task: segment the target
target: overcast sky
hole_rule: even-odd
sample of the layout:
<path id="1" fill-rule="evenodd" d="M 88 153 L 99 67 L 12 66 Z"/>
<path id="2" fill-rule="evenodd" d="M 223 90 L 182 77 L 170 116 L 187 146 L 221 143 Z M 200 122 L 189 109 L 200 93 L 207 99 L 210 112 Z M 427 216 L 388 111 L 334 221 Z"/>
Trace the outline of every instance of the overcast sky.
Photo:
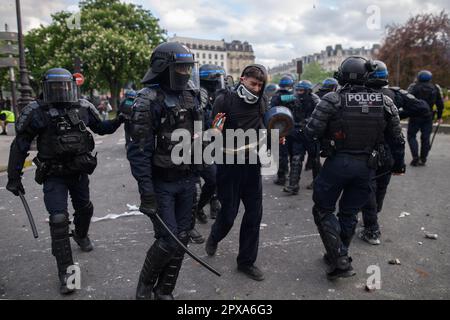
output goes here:
<path id="1" fill-rule="evenodd" d="M 410 16 L 424 12 L 438 13 L 443 9 L 450 13 L 450 1 L 446 0 L 425 1 L 421 0 L 365 0 L 353 1 L 343 0 L 339 1 L 331 0 L 241 0 L 220 0 L 126 0 L 150 10 L 160 21 L 161 26 L 168 31 L 169 37 L 174 35 L 210 39 L 230 41 L 234 39 L 249 41 L 253 46 L 258 62 L 269 66 L 273 66 L 291 59 L 323 50 L 328 45 L 341 44 L 345 47 L 370 47 L 374 43 L 379 43 L 383 37 L 385 25 L 393 23 L 404 23 Z M 76 11 L 78 0 L 22 0 L 23 28 L 27 31 L 42 24 L 48 24 L 51 20 L 51 14 L 61 10 Z M 15 0 L 0 0 L 0 30 L 4 30 L 4 24 L 8 23 L 11 32 L 17 30 L 15 15 Z"/>

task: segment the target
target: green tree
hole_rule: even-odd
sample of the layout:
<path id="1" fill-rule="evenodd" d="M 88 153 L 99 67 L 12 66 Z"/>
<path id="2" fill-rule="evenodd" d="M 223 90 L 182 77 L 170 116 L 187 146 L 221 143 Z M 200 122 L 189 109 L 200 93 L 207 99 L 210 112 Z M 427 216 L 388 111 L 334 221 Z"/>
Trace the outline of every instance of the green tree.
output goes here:
<path id="1" fill-rule="evenodd" d="M 71 28 L 67 21 L 71 14 L 63 11 L 52 15 L 52 23 L 48 26 L 42 26 L 28 33 L 25 38 L 26 47 L 29 51 L 27 55 L 27 62 L 32 74 L 35 79 L 40 79 L 46 70 L 53 67 L 63 67 L 73 71 L 75 57 L 79 57 L 83 64 L 83 74 L 86 80 L 82 88 L 88 92 L 94 89 L 107 90 L 111 93 L 113 107 L 115 107 L 122 87 L 130 81 L 138 83 L 147 69 L 153 48 L 165 40 L 165 31 L 159 27 L 158 21 L 150 11 L 136 5 L 123 3 L 118 0 L 86 0 L 80 2 L 80 28 Z"/>
<path id="2" fill-rule="evenodd" d="M 301 79 L 304 80 L 308 80 L 312 82 L 314 86 L 314 84 L 321 82 L 325 79 L 329 77 L 332 77 L 333 72 L 329 72 L 322 68 L 322 67 L 319 63 L 315 62 L 313 63 L 307 64 L 304 68 L 303 74 L 301 75 Z"/>

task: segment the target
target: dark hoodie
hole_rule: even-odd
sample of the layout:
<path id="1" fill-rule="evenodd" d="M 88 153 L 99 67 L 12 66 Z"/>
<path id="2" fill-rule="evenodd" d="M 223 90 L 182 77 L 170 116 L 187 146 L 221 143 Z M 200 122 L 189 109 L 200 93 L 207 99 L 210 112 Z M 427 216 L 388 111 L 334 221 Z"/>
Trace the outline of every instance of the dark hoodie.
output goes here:
<path id="1" fill-rule="evenodd" d="M 259 99 L 257 103 L 253 104 L 249 104 L 239 97 L 235 90 L 224 89 L 218 95 L 214 103 L 212 116 L 213 120 L 218 113 L 225 113 L 227 118 L 224 125 L 224 130 L 229 129 L 242 129 L 245 131 L 249 129 L 254 129 L 256 130 L 264 128 L 263 121 L 264 114 L 267 109 L 267 100 L 264 95 L 264 89 L 267 81 L 265 81 L 259 95 Z M 241 76 L 243 76 L 245 69 L 253 66 L 259 68 L 264 74 L 267 80 L 267 71 L 263 66 L 256 64 L 250 65 L 245 68 Z"/>

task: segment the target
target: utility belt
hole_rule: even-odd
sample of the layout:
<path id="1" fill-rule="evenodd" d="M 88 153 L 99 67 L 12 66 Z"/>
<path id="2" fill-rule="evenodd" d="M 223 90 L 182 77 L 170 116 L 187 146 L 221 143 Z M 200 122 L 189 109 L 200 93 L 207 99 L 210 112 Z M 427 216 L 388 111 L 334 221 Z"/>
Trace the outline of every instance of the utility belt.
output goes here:
<path id="1" fill-rule="evenodd" d="M 41 161 L 38 157 L 34 157 L 33 161 L 36 165 L 35 180 L 38 184 L 41 184 L 50 176 L 64 177 L 69 176 L 83 174 L 92 174 L 97 166 L 97 155 L 93 156 L 93 155 L 89 153 L 84 153 L 86 154 L 77 155 L 73 157 L 66 161 L 58 160 L 46 160 Z"/>
<path id="2" fill-rule="evenodd" d="M 381 144 L 371 151 L 365 150 L 344 150 L 346 149 L 336 150 L 335 140 L 323 140 L 321 144 L 321 151 L 320 156 L 325 158 L 332 157 L 338 155 L 344 155 L 349 156 L 354 159 L 362 161 L 366 161 L 369 168 L 377 170 L 378 168 L 386 165 L 386 160 L 387 158 L 386 151 L 383 145 Z"/>
<path id="3" fill-rule="evenodd" d="M 170 168 L 170 169 L 153 166 L 152 171 L 152 175 L 154 179 L 157 179 L 162 180 L 168 182 L 173 182 L 181 179 L 188 178 L 194 175 L 194 170 L 191 168 L 182 169 Z"/>

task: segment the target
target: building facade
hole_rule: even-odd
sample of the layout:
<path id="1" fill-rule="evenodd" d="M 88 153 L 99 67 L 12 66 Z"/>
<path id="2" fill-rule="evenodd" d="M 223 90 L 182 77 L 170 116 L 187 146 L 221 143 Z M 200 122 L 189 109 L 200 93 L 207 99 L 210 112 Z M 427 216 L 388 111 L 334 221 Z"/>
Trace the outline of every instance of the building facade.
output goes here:
<path id="1" fill-rule="evenodd" d="M 213 64 L 221 66 L 226 70 L 227 74 L 232 76 L 236 80 L 240 75 L 242 70 L 246 65 L 254 63 L 255 59 L 254 53 L 251 45 L 247 42 L 242 42 L 234 39 L 231 43 L 226 43 L 223 39 L 219 41 L 215 40 L 209 40 L 175 36 L 167 40 L 171 42 L 177 42 L 187 46 L 195 54 L 197 62 L 199 61 L 200 66 L 206 64 Z"/>
<path id="2" fill-rule="evenodd" d="M 296 64 L 300 59 L 303 63 L 303 68 L 310 63 L 317 63 L 323 67 L 327 71 L 337 71 L 342 61 L 351 56 L 361 56 L 372 60 L 378 53 L 380 48 L 380 44 L 374 44 L 371 49 L 361 48 L 356 48 L 343 49 L 341 44 L 336 44 L 334 50 L 332 46 L 327 46 L 325 50 L 323 50 L 319 53 L 309 55 L 294 59 L 290 62 L 269 69 L 269 74 L 272 76 L 290 73 L 297 74 Z"/>

